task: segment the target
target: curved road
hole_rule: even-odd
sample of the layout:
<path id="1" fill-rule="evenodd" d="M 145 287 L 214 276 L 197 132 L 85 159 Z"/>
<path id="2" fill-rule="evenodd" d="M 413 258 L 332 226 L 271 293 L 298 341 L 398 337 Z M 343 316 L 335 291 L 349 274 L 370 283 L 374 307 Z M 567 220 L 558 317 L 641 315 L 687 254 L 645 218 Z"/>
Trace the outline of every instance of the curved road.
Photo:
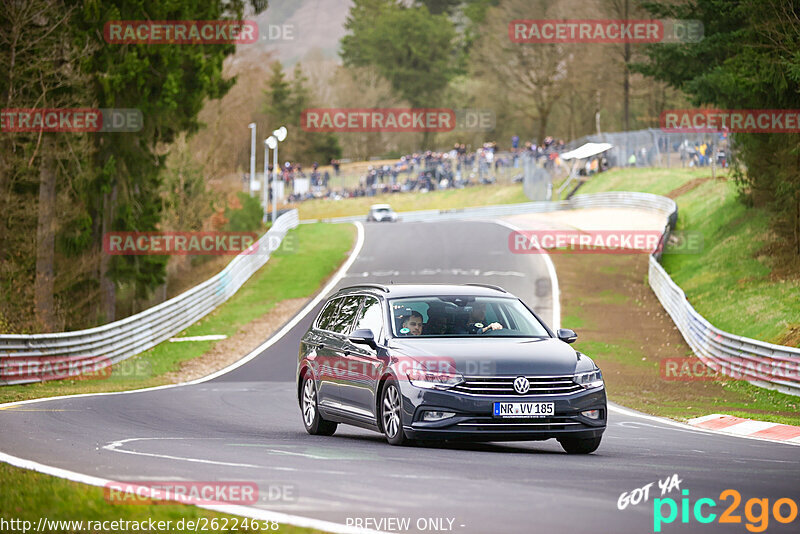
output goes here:
<path id="1" fill-rule="evenodd" d="M 718 501 L 717 516 L 727 505 L 719 500 L 720 492 L 731 487 L 743 496 L 735 515 L 743 516 L 741 524 L 700 524 L 690 515 L 690 524 L 664 524 L 663 532 L 745 532 L 744 502 L 753 497 L 774 500 L 787 497 L 800 504 L 800 449 L 790 445 L 713 434 L 619 409 L 610 413 L 609 426 L 598 452 L 588 456 L 567 456 L 555 441 L 523 443 L 466 444 L 400 448 L 387 445 L 380 434 L 341 425 L 333 437 L 311 437 L 304 432 L 294 392 L 294 377 L 298 340 L 316 314 L 317 308 L 259 356 L 228 373 L 204 383 L 124 394 L 60 399 L 0 409 L 0 452 L 83 474 L 114 480 L 223 480 L 254 481 L 260 486 L 259 508 L 344 524 L 360 519 L 410 518 L 409 531 L 448 532 L 653 533 L 653 499 L 661 496 L 657 481 L 677 473 L 692 505 L 700 497 Z M 508 228 L 491 222 L 367 224 L 364 248 L 339 285 L 369 282 L 480 282 L 501 285 L 527 301 L 548 322 L 552 314 L 549 280 L 542 255 L 515 255 L 508 252 Z M 618 511 L 618 496 L 653 482 L 648 501 Z M 768 532 L 796 532 L 800 519 L 786 526 L 770 518 Z M 278 497 L 275 488 L 288 488 L 290 492 Z M 680 504 L 678 489 L 668 494 Z"/>

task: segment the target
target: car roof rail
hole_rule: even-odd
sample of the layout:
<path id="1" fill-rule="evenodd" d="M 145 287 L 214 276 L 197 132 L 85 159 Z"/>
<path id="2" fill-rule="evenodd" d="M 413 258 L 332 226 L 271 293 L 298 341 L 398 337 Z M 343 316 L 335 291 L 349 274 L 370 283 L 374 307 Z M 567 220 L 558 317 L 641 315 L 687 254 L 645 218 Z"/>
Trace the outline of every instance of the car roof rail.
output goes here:
<path id="1" fill-rule="evenodd" d="M 489 284 L 479 283 L 467 283 L 463 285 L 465 285 L 483 287 L 500 291 L 504 293 L 508 293 L 506 290 L 499 286 Z"/>
<path id="2" fill-rule="evenodd" d="M 359 284 L 342 288 L 338 291 L 357 290 L 367 288 L 378 289 L 384 292 L 389 293 L 389 288 L 386 286 L 381 284 L 365 283 L 363 284 Z"/>

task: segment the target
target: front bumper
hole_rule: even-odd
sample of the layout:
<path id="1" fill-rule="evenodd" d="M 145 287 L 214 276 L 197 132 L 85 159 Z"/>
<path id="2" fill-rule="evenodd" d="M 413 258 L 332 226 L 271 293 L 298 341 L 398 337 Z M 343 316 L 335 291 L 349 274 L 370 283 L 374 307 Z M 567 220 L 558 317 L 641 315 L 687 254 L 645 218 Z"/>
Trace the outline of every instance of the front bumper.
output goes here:
<path id="1" fill-rule="evenodd" d="M 599 438 L 606 429 L 607 405 L 605 387 L 562 395 L 483 396 L 462 394 L 457 392 L 423 389 L 406 382 L 400 385 L 403 394 L 404 430 L 408 438 L 423 440 L 507 441 L 522 440 L 544 440 L 552 438 Z M 552 417 L 540 418 L 497 418 L 492 415 L 494 402 L 554 402 L 556 411 Z M 440 421 L 430 422 L 422 421 L 422 412 L 431 410 L 455 412 L 455 416 Z M 600 418 L 593 419 L 583 416 L 582 411 L 600 409 Z"/>

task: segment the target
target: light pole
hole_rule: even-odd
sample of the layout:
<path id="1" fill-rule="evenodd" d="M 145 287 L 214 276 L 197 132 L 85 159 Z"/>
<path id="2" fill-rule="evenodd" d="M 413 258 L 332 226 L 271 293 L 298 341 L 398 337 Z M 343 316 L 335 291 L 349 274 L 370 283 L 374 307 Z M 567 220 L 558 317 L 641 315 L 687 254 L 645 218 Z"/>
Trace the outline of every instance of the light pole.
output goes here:
<path id="1" fill-rule="evenodd" d="M 278 142 L 275 136 L 271 136 L 265 140 L 265 144 L 271 149 L 273 150 L 273 168 L 272 181 L 271 194 L 273 210 L 272 225 L 275 221 L 276 203 L 276 198 L 274 184 L 274 179 L 276 170 L 277 162 L 277 148 Z M 265 207 L 265 214 L 264 216 L 266 220 L 267 212 Z"/>
<path id="2" fill-rule="evenodd" d="M 249 186 L 249 193 L 252 197 L 253 193 L 253 189 L 252 184 L 255 179 L 256 165 L 256 123 L 252 122 L 248 126 L 251 130 L 251 144 L 250 167 L 250 174 L 248 188 Z"/>
<path id="3" fill-rule="evenodd" d="M 278 163 L 277 156 L 277 148 L 278 142 L 275 136 L 270 136 L 265 142 L 269 148 L 273 150 L 273 171 L 271 183 L 272 183 L 271 192 L 273 210 L 273 214 L 272 223 L 274 224 L 275 219 L 276 205 L 276 197 L 274 183 L 275 179 L 275 175 Z M 266 218 L 266 212 L 265 215 Z"/>
<path id="4" fill-rule="evenodd" d="M 277 210 L 277 199 L 275 183 L 277 179 L 278 159 L 278 153 L 277 149 L 278 143 L 285 140 L 288 132 L 285 126 L 283 126 L 278 129 L 273 131 L 273 135 L 269 138 L 274 140 L 274 146 L 270 146 L 273 150 L 273 169 L 272 192 L 273 199 L 272 208 L 272 222 L 275 223 Z"/>
<path id="5" fill-rule="evenodd" d="M 267 219 L 268 201 L 267 185 L 268 179 L 267 180 L 268 168 L 268 149 L 269 145 L 268 140 L 265 140 L 264 155 L 264 170 L 262 180 L 262 197 L 263 213 L 262 222 L 266 223 Z"/>

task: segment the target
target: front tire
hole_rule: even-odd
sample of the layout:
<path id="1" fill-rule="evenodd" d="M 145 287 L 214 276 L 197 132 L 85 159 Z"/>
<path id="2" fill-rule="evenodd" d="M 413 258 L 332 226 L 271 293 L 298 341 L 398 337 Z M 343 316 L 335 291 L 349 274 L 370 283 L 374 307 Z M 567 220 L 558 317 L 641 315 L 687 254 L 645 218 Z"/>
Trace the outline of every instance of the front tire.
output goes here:
<path id="1" fill-rule="evenodd" d="M 402 397 L 397 382 L 393 379 L 386 382 L 381 395 L 381 405 L 380 415 L 383 432 L 389 444 L 394 445 L 404 445 L 410 443 L 404 434 L 402 422 Z"/>
<path id="2" fill-rule="evenodd" d="M 334 433 L 339 423 L 324 420 L 320 414 L 317 401 L 317 392 L 315 383 L 313 379 L 310 375 L 306 375 L 303 380 L 301 402 L 301 409 L 304 426 L 307 432 L 312 435 L 319 435 L 330 436 Z"/>
<path id="3" fill-rule="evenodd" d="M 564 450 L 569 454 L 588 454 L 594 452 L 599 446 L 601 441 L 601 437 L 594 438 L 563 438 L 558 440 Z"/>

